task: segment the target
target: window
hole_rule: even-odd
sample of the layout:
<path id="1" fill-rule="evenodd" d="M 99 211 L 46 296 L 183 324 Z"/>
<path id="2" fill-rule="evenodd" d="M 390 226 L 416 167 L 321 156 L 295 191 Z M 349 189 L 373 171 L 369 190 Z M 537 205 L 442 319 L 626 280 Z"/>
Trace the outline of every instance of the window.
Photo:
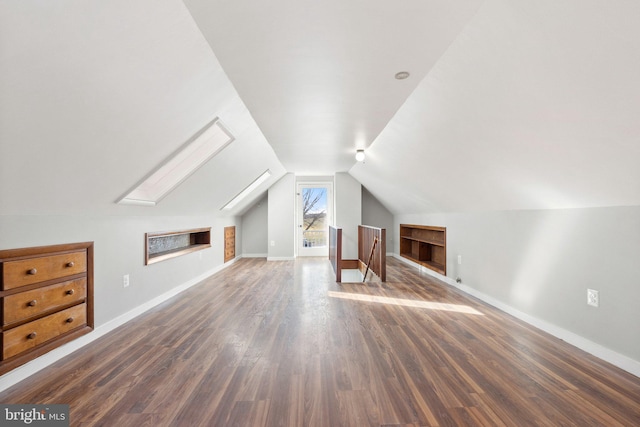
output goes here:
<path id="1" fill-rule="evenodd" d="M 161 165 L 125 196 L 118 200 L 118 204 L 133 204 L 151 206 L 156 205 L 160 200 L 235 139 L 224 127 L 217 118 L 191 138 L 187 143 L 172 155 Z"/>

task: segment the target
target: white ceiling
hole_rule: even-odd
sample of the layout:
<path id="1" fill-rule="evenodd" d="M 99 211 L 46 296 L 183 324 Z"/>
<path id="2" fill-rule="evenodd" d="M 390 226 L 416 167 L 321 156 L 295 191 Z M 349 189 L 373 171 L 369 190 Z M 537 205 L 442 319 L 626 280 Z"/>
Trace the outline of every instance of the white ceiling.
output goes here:
<path id="1" fill-rule="evenodd" d="M 331 174 L 337 171 L 346 171 L 353 166 L 355 149 L 368 147 L 482 4 L 480 0 L 406 0 L 400 1 L 378 0 L 272 0 L 268 1 L 240 0 L 229 1 L 185 0 L 187 6 L 224 69 L 282 163 L 288 171 L 306 175 Z M 412 77 L 403 81 L 395 80 L 394 75 L 400 71 L 409 71 Z"/>
<path id="2" fill-rule="evenodd" d="M 357 164 L 350 172 L 387 206 L 395 212 L 439 212 L 627 206 L 640 204 L 640 25 L 640 2 L 583 0 L 535 1 L 488 0 L 480 9 L 390 122 L 368 151 L 366 164 Z"/>
<path id="3" fill-rule="evenodd" d="M 96 1 L 62 0 L 54 2 L 12 0 L 0 2 L 0 214 L 48 214 L 89 213 L 134 215 L 223 214 L 219 209 L 267 169 L 272 171 L 272 178 L 259 189 L 257 196 L 286 172 L 240 98 L 182 2 L 178 0 L 124 0 Z M 216 116 L 236 139 L 153 208 L 116 205 L 116 201 L 156 168 Z M 249 201 L 240 204 L 233 214 L 245 208 Z"/>
<path id="4" fill-rule="evenodd" d="M 311 175 L 348 171 L 394 213 L 640 205 L 640 2 L 633 0 L 461 0 L 451 1 L 325 0 L 219 1 L 205 0 L 56 0 L 5 0 L 0 3 L 0 214 L 49 214 L 90 211 L 113 214 L 184 214 L 220 212 L 222 206 L 268 168 L 274 173 L 253 199 L 287 172 Z M 216 116 L 231 130 L 236 140 L 152 209 L 118 205 L 114 202 Z M 365 163 L 354 163 L 354 150 L 367 147 Z M 398 81 L 392 76 L 403 69 L 412 73 L 410 79 Z M 251 203 L 250 199 L 231 214 L 241 212 Z"/>

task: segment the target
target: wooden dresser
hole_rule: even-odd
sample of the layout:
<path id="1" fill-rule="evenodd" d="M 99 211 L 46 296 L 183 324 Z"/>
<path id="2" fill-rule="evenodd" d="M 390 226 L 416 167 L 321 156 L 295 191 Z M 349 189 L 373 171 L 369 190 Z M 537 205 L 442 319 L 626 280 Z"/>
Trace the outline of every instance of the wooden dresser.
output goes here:
<path id="1" fill-rule="evenodd" d="M 235 226 L 229 226 L 224 228 L 224 261 L 225 263 L 235 258 Z"/>
<path id="2" fill-rule="evenodd" d="M 0 250 L 0 305 L 2 322 L 0 374 L 3 374 L 59 346 L 91 331 L 93 327 L 93 242 L 67 244 L 5 250 Z"/>

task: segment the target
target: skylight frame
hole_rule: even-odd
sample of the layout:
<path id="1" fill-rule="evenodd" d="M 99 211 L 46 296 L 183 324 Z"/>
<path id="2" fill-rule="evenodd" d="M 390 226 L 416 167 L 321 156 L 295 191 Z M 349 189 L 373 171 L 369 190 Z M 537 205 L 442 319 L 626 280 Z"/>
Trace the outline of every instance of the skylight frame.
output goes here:
<path id="1" fill-rule="evenodd" d="M 235 140 L 233 136 L 221 122 L 219 118 L 215 118 L 172 154 L 115 203 L 122 204 L 148 206 L 154 206 L 200 168 Z"/>
<path id="2" fill-rule="evenodd" d="M 221 210 L 231 210 L 239 203 L 243 200 L 250 194 L 254 191 L 263 183 L 271 177 L 271 170 L 267 169 L 247 186 L 242 190 L 233 198 L 222 207 Z"/>

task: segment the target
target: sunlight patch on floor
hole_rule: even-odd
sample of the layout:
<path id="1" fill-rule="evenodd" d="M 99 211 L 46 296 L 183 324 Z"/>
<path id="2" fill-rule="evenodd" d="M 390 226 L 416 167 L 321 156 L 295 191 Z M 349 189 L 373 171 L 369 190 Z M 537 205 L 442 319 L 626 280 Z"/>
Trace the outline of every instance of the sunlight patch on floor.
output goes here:
<path id="1" fill-rule="evenodd" d="M 482 315 L 484 314 L 469 306 L 463 305 L 443 303 L 428 301 L 422 301 L 370 295 L 341 292 L 329 291 L 328 294 L 329 297 L 359 301 L 379 303 L 386 304 L 420 308 L 435 310 L 447 311 L 478 315 Z"/>

